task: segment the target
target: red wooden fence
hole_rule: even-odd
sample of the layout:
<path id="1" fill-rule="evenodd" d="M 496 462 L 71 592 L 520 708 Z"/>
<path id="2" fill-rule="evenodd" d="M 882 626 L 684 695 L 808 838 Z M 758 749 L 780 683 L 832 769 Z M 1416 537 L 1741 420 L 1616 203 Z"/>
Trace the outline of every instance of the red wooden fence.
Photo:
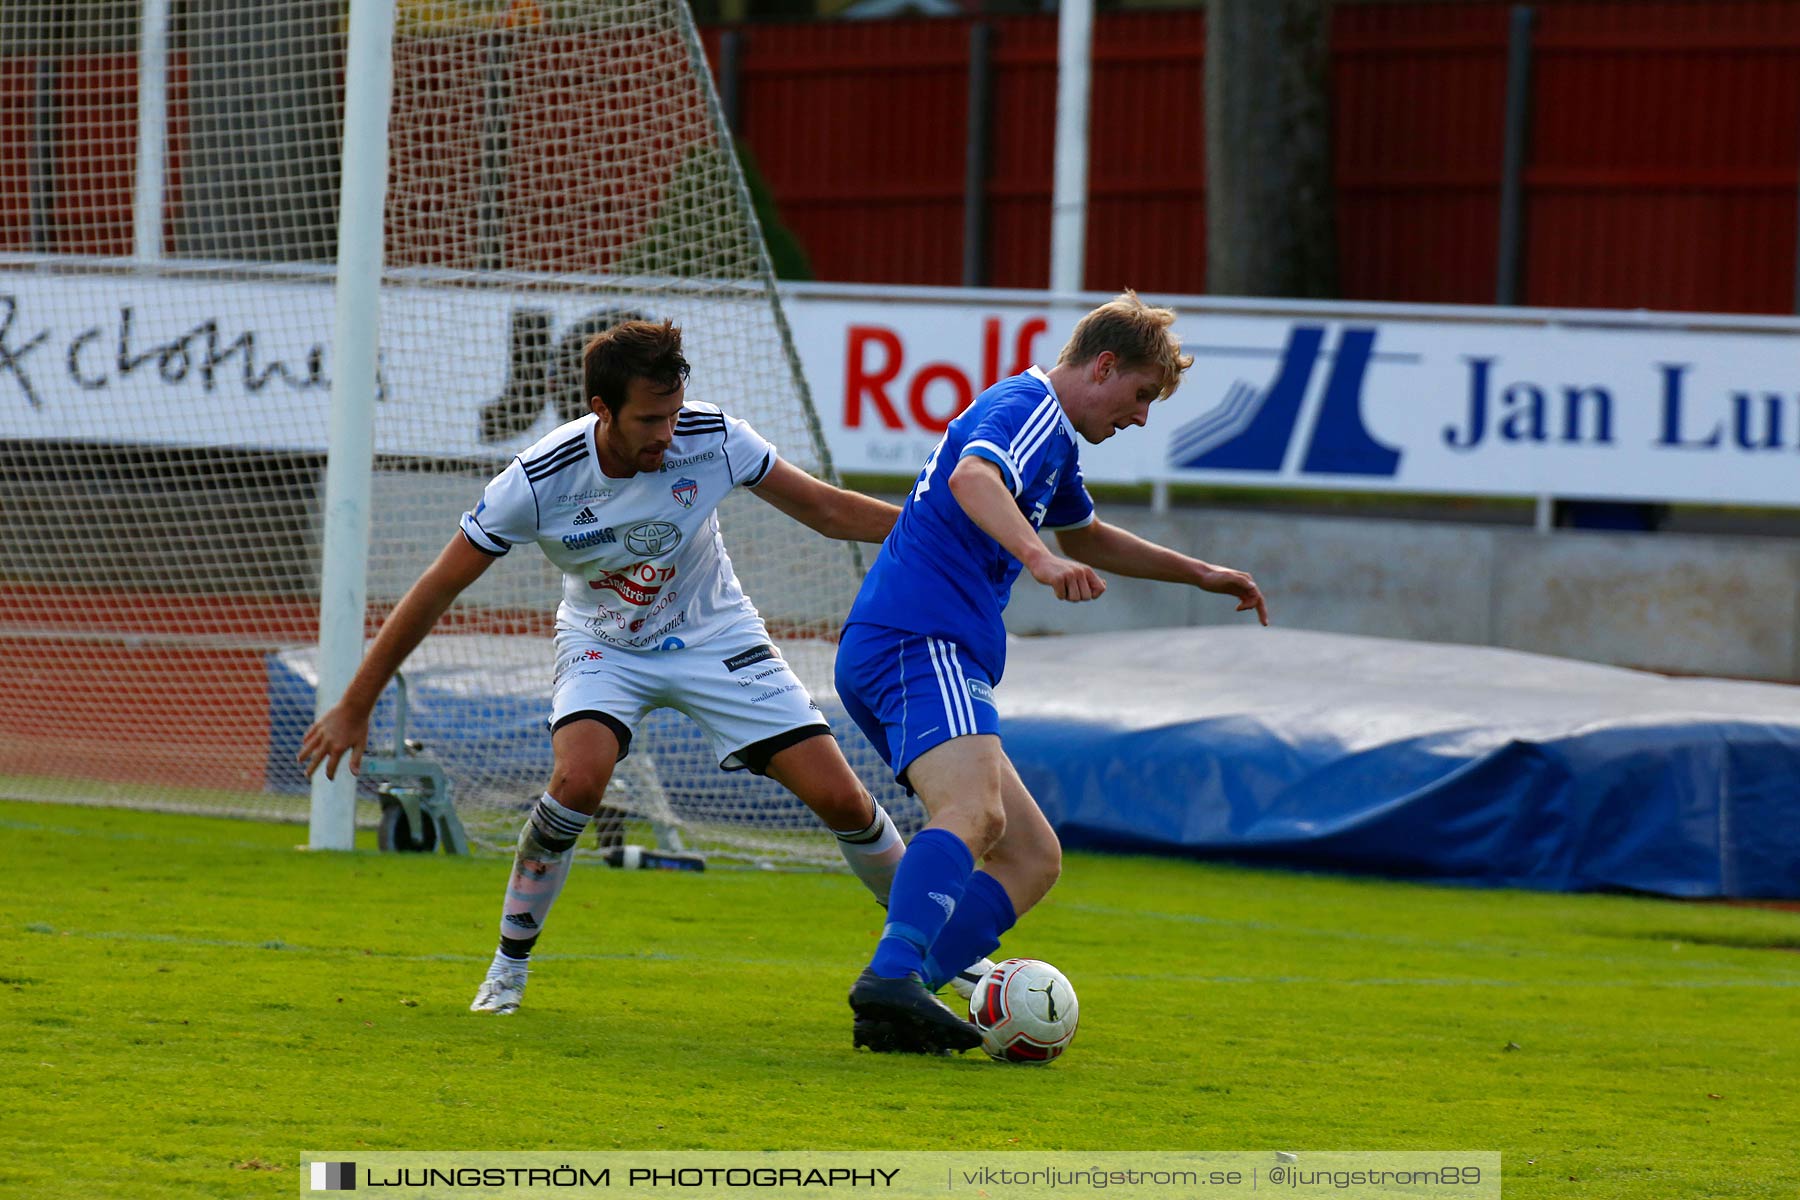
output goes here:
<path id="1" fill-rule="evenodd" d="M 1770 313 L 1793 310 L 1800 179 L 1800 5 L 1786 0 L 1538 0 L 1532 143 L 1525 175 L 1526 303 Z M 820 279 L 952 286 L 961 280 L 969 18 L 742 26 L 739 125 Z M 1350 299 L 1484 303 L 1494 296 L 1508 3 L 1342 5 L 1333 28 L 1334 141 L 1341 292 Z M 1086 284 L 1199 293 L 1205 284 L 1205 180 L 1202 96 L 1203 16 L 1195 11 L 1105 12 L 1096 19 Z M 992 18 L 992 136 L 987 168 L 986 283 L 1037 288 L 1047 283 L 1055 91 L 1055 17 Z M 127 55 L 59 59 L 54 83 L 62 135 L 55 170 L 52 246 L 65 252 L 129 252 L 134 61 Z M 588 217 L 563 245 L 505 235 L 509 265 L 583 266 L 622 237 L 609 221 L 622 201 L 593 182 L 606 135 L 538 129 L 526 104 L 514 134 L 521 177 L 506 181 L 511 202 L 579 208 Z M 402 39 L 393 164 L 396 179 L 433 179 L 447 160 L 479 153 L 474 129 L 435 128 L 413 118 L 444 104 L 403 69 L 423 59 L 466 58 L 449 87 L 474 92 L 480 59 L 464 45 Z M 27 221 L 36 59 L 0 58 L 0 251 L 33 248 Z M 476 235 L 477 197 L 419 186 L 389 249 L 395 263 L 466 259 Z M 172 213 L 179 211 L 186 103 L 179 59 L 172 102 Z M 582 52 L 546 34 L 538 56 Z M 720 29 L 703 33 L 716 63 Z"/>
<path id="2" fill-rule="evenodd" d="M 1762 312 L 1793 310 L 1800 178 L 1800 6 L 1783 0 L 1611 3 L 1588 0 L 1540 0 L 1526 193 L 1525 301 L 1530 304 Z M 954 285 L 960 278 L 969 19 L 742 27 L 740 126 L 821 279 Z M 1347 299 L 1487 303 L 1495 292 L 1509 4 L 1393 4 L 1340 6 L 1333 27 L 1334 132 L 1341 291 Z M 1096 19 L 1087 286 L 1185 292 L 1206 290 L 1201 12 L 1107 12 Z M 986 282 L 996 286 L 1046 286 L 1054 107 L 1055 17 L 994 18 L 994 96 Z"/>
<path id="3" fill-rule="evenodd" d="M 1791 312 L 1795 303 L 1796 189 L 1800 160 L 1800 5 L 1708 0 L 1644 6 L 1586 5 L 1548 8 L 1541 16 L 1534 104 L 1534 151 L 1527 174 L 1528 293 L 1533 303 L 1758 312 Z"/>

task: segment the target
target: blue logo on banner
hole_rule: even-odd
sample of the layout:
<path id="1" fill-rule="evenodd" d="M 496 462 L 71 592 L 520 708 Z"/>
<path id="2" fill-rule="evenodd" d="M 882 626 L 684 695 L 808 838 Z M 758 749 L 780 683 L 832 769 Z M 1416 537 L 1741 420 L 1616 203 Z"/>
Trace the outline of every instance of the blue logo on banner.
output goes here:
<path id="1" fill-rule="evenodd" d="M 1295 325 L 1291 331 L 1272 382 L 1262 391 L 1243 381 L 1234 384 L 1219 407 L 1175 431 L 1169 449 L 1170 465 L 1199 470 L 1281 472 L 1324 342 L 1325 328 L 1317 325 Z M 1363 380 L 1376 337 L 1374 328 L 1346 327 L 1340 335 L 1300 469 L 1305 474 L 1395 476 L 1401 452 L 1376 441 L 1363 424 L 1360 406 Z"/>

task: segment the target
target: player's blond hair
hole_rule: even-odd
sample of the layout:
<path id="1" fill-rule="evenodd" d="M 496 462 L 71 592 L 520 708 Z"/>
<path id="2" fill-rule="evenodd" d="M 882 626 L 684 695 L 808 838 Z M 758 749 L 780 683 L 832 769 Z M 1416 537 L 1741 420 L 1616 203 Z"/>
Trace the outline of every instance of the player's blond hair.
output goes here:
<path id="1" fill-rule="evenodd" d="M 1127 289 L 1122 295 L 1090 311 L 1078 323 L 1059 356 L 1060 364 L 1080 365 L 1091 361 L 1101 353 L 1109 350 L 1117 356 L 1124 370 L 1155 366 L 1161 373 L 1160 399 L 1171 395 L 1180 384 L 1181 374 L 1193 364 L 1193 355 L 1182 353 L 1180 339 L 1172 327 L 1177 314 L 1171 309 L 1146 305 L 1133 290 Z"/>

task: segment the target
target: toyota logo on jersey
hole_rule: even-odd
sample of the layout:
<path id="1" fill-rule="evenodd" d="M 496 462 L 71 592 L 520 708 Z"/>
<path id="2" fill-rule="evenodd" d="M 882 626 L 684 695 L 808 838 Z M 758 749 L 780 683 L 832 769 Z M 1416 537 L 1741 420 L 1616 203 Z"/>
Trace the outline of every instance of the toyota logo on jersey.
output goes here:
<path id="1" fill-rule="evenodd" d="M 668 521 L 652 520 L 638 523 L 625 532 L 624 539 L 627 547 L 635 553 L 649 557 L 659 556 L 673 550 L 681 544 L 682 534 L 678 526 Z"/>

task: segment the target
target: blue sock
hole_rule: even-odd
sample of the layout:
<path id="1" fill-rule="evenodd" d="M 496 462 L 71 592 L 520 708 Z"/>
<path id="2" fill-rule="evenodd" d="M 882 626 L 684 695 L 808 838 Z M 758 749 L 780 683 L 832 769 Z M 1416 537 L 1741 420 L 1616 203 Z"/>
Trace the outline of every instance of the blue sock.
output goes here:
<path id="1" fill-rule="evenodd" d="M 923 957 L 958 906 L 974 868 L 973 856 L 961 838 L 941 828 L 927 828 L 911 840 L 897 870 L 889 893 L 888 920 L 870 965 L 877 975 L 898 979 L 910 973 L 923 975 Z"/>
<path id="2" fill-rule="evenodd" d="M 975 871 L 969 879 L 963 898 L 933 944 L 924 962 L 924 981 L 927 988 L 936 991 L 967 967 L 998 949 L 1002 935 L 1016 923 L 1016 913 L 1010 898 L 1000 883 L 985 871 Z"/>

